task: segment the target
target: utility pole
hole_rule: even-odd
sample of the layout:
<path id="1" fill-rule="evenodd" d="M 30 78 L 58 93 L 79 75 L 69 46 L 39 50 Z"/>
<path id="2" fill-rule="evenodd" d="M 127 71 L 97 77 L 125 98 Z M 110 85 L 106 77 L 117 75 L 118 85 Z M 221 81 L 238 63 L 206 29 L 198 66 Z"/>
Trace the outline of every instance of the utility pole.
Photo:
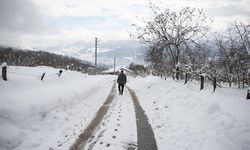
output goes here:
<path id="1" fill-rule="evenodd" d="M 116 62 L 116 58 L 114 56 L 114 74 L 115 76 L 115 72 Z"/>
<path id="2" fill-rule="evenodd" d="M 95 68 L 97 68 L 97 46 L 99 41 L 97 37 L 95 37 Z"/>

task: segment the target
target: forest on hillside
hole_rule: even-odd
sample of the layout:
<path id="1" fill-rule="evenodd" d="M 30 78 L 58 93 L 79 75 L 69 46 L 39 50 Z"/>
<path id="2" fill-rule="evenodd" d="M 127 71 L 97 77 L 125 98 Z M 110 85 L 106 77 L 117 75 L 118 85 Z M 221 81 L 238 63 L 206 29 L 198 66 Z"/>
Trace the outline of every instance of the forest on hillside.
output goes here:
<path id="1" fill-rule="evenodd" d="M 60 68 L 72 70 L 76 71 L 87 72 L 88 69 L 93 67 L 91 65 L 79 59 L 72 57 L 59 55 L 43 51 L 35 51 L 19 49 L 8 47 L 0 47 L 0 62 L 7 62 L 8 65 L 17 66 L 32 66 L 30 67 L 39 66 L 50 66 L 56 68 Z"/>

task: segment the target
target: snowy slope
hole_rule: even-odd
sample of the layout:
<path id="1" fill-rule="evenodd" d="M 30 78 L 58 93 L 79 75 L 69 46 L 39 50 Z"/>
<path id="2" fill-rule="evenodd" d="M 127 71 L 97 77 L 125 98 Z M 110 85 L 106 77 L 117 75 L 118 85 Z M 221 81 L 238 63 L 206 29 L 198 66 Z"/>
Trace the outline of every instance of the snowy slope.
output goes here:
<path id="1" fill-rule="evenodd" d="M 57 75 L 58 69 L 46 67 L 36 67 L 32 68 L 26 67 L 8 67 L 8 81 L 6 82 L 0 79 L 0 91 L 1 95 L 0 100 L 0 149 L 3 150 L 9 149 L 24 150 L 48 150 L 49 148 L 54 149 L 68 149 L 70 145 L 74 142 L 77 137 L 93 117 L 100 106 L 102 105 L 112 86 L 114 77 L 110 76 L 89 76 L 81 73 L 64 70 L 60 78 Z M 41 74 L 46 71 L 46 75 L 43 82 L 40 80 Z"/>
<path id="2" fill-rule="evenodd" d="M 158 77 L 154 77 L 150 76 L 145 78 L 137 78 L 133 79 L 127 84 L 135 90 L 140 102 L 148 117 L 154 131 L 158 147 L 161 150 L 169 149 L 170 150 L 250 150 L 250 120 L 249 116 L 250 112 L 250 102 L 245 99 L 245 90 L 222 88 L 224 89 L 217 89 L 215 93 L 212 93 L 211 85 L 207 86 L 204 91 L 199 91 L 199 85 L 194 83 L 189 83 L 183 86 L 183 82 L 177 82 L 171 79 L 164 80 Z"/>

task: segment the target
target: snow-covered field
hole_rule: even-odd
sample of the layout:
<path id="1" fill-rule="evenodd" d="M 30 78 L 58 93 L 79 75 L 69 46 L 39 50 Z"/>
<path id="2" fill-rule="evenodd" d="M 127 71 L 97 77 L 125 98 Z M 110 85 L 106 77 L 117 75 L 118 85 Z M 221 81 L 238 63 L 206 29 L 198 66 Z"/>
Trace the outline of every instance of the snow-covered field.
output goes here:
<path id="1" fill-rule="evenodd" d="M 69 149 L 70 146 L 89 123 L 110 92 L 113 82 L 116 77 L 103 75 L 93 76 L 71 71 L 64 71 L 60 77 L 57 76 L 58 69 L 46 67 L 8 67 L 8 81 L 0 80 L 0 150 L 64 150 Z M 139 78 L 128 77 L 128 86 L 134 90 L 144 110 L 148 117 L 153 129 L 157 143 L 158 149 L 163 150 L 167 149 L 174 150 L 250 150 L 250 101 L 245 99 L 246 94 L 246 90 L 241 90 L 234 88 L 218 88 L 215 93 L 212 93 L 211 85 L 207 85 L 203 91 L 199 91 L 199 84 L 194 82 L 183 85 L 183 81 L 179 82 L 170 79 L 164 80 L 158 77 L 149 76 L 144 78 L 138 77 Z M 86 147 L 94 149 L 124 149 L 129 142 L 136 143 L 136 129 L 134 109 L 131 98 L 126 89 L 124 95 L 116 95 L 109 111 L 95 133 L 93 140 L 99 142 L 96 144 L 89 143 Z M 47 72 L 43 82 L 40 78 L 43 72 Z"/>
<path id="2" fill-rule="evenodd" d="M 212 93 L 211 85 L 207 85 L 203 91 L 199 91 L 199 85 L 194 83 L 188 83 L 187 85 L 183 85 L 183 81 L 177 82 L 171 79 L 164 80 L 158 77 L 149 77 L 143 78 L 135 78 L 129 82 L 129 86 L 134 89 L 146 114 L 147 114 L 150 122 L 154 131 L 158 147 L 161 150 L 169 149 L 170 150 L 250 150 L 250 101 L 246 99 L 246 90 L 233 89 L 227 88 L 217 89 L 215 93 Z"/>
<path id="3" fill-rule="evenodd" d="M 78 136 L 91 120 L 100 106 L 102 105 L 112 86 L 114 77 L 110 76 L 89 76 L 81 73 L 70 71 L 64 71 L 60 78 L 55 74 L 60 70 L 47 67 L 36 67 L 32 68 L 28 67 L 8 67 L 8 82 L 0 80 L 0 146 L 0 150 L 12 149 L 21 150 L 48 150 L 49 148 L 54 149 L 68 149 Z M 42 82 L 40 79 L 43 72 L 46 72 L 47 75 Z"/>

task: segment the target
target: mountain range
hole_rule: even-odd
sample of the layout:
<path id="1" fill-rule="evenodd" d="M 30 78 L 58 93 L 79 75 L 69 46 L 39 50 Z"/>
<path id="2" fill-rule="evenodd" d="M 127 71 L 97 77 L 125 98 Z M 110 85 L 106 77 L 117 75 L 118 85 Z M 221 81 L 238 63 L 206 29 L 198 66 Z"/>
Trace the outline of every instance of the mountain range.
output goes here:
<path id="1" fill-rule="evenodd" d="M 104 42 L 100 41 L 98 42 L 97 51 L 97 62 L 98 66 L 113 66 L 114 62 L 114 58 L 116 58 L 116 65 L 121 67 L 126 66 L 127 66 L 131 63 L 142 64 L 144 63 L 144 55 L 146 50 L 143 46 L 143 45 L 136 41 L 130 40 L 118 40 L 116 41 L 110 41 Z M 94 41 L 92 42 L 83 41 L 79 41 L 71 44 L 59 45 L 51 47 L 47 47 L 46 50 L 57 54 L 70 56 L 78 58 L 89 62 L 94 65 L 95 57 L 95 45 Z"/>

